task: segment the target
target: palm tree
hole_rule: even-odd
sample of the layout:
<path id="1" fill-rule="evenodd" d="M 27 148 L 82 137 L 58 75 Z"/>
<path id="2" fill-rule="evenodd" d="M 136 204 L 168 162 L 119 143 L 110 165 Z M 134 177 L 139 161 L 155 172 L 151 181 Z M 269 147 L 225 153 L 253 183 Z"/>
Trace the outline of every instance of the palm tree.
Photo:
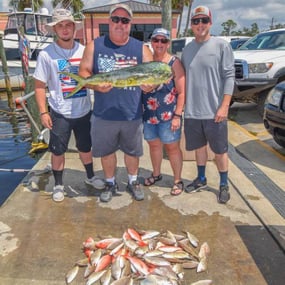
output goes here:
<path id="1" fill-rule="evenodd" d="M 186 28 L 189 24 L 189 22 L 188 17 L 190 20 L 190 14 L 192 3 L 195 1 L 193 0 L 172 0 L 172 9 L 178 10 L 180 14 L 180 15 L 177 32 L 177 37 L 180 33 L 182 20 L 182 15 L 184 6 L 189 7 L 188 10 L 188 15 L 187 20 L 188 22 Z M 150 4 L 157 5 L 161 5 L 161 1 L 163 0 L 150 0 Z M 163 14 L 163 11 L 162 12 Z"/>
<path id="2" fill-rule="evenodd" d="M 189 0 L 188 9 L 187 18 L 184 32 L 184 36 L 187 36 L 188 29 L 190 22 L 191 19 L 190 18 L 192 5 L 194 1 L 195 0 Z"/>
<path id="3" fill-rule="evenodd" d="M 43 5 L 43 0 L 10 0 L 9 2 L 9 6 L 14 8 L 15 10 L 19 11 L 23 11 L 25 7 L 26 8 L 33 8 L 34 11 L 38 11 Z"/>
<path id="4" fill-rule="evenodd" d="M 75 14 L 79 14 L 81 10 L 84 6 L 84 4 L 82 0 L 52 0 L 52 6 L 55 7 L 60 7 L 66 9 L 70 9 L 70 6 Z"/>

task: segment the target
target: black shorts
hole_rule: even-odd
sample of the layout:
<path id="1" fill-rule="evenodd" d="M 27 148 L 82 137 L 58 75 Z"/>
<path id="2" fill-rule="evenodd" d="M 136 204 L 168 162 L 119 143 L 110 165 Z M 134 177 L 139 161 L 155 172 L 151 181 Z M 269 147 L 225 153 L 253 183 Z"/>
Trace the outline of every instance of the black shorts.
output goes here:
<path id="1" fill-rule="evenodd" d="M 91 125 L 90 121 L 91 111 L 86 115 L 80 118 L 72 119 L 66 118 L 62 115 L 50 109 L 50 112 L 53 124 L 52 130 L 50 132 L 49 151 L 56 155 L 60 155 L 64 154 L 67 150 L 69 141 L 71 136 L 71 133 L 73 130 L 77 149 L 80 152 L 88 153 L 91 149 L 91 142 L 90 129 Z"/>
<path id="2" fill-rule="evenodd" d="M 191 151 L 200 148 L 204 146 L 208 143 L 212 151 L 216 154 L 222 154 L 228 152 L 228 129 L 226 120 L 219 123 L 215 123 L 214 119 L 204 120 L 192 119 L 186 118 L 184 121 L 184 129 L 186 146 L 186 150 Z"/>

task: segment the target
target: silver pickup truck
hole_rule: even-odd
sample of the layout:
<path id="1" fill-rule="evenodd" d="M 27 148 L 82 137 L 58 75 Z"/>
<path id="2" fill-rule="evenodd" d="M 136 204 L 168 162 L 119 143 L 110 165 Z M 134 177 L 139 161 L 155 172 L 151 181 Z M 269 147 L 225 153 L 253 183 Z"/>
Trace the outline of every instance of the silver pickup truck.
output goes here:
<path id="1" fill-rule="evenodd" d="M 257 103 L 257 107 L 260 114 L 263 114 L 265 98 L 270 90 L 279 82 L 285 80 L 285 29 L 277 29 L 264 32 L 258 34 L 241 46 L 238 50 L 234 51 L 235 63 L 235 70 L 236 86 L 233 98 L 233 102 L 253 102 Z"/>

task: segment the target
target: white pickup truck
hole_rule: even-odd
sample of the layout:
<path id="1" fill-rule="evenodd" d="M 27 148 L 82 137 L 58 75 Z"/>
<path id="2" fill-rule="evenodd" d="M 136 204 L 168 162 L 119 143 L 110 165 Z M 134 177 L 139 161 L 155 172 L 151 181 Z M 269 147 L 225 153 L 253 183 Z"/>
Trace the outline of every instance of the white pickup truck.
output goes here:
<path id="1" fill-rule="evenodd" d="M 233 98 L 233 102 L 253 102 L 257 103 L 257 107 L 260 114 L 263 115 L 264 102 L 269 90 L 279 82 L 285 80 L 285 29 L 277 29 L 260 33 L 241 46 L 238 50 L 234 51 L 235 63 L 235 70 L 236 86 Z"/>

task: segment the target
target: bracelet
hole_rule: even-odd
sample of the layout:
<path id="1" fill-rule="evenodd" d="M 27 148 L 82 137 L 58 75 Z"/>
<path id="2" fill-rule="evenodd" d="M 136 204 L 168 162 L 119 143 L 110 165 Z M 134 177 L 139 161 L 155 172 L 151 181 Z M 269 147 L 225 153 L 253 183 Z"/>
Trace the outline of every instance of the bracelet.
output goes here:
<path id="1" fill-rule="evenodd" d="M 182 115 L 181 115 L 174 113 L 173 116 L 177 117 L 182 118 Z"/>
<path id="2" fill-rule="evenodd" d="M 50 112 L 45 111 L 47 112 L 44 112 L 40 113 L 40 116 L 42 116 L 49 113 Z"/>

